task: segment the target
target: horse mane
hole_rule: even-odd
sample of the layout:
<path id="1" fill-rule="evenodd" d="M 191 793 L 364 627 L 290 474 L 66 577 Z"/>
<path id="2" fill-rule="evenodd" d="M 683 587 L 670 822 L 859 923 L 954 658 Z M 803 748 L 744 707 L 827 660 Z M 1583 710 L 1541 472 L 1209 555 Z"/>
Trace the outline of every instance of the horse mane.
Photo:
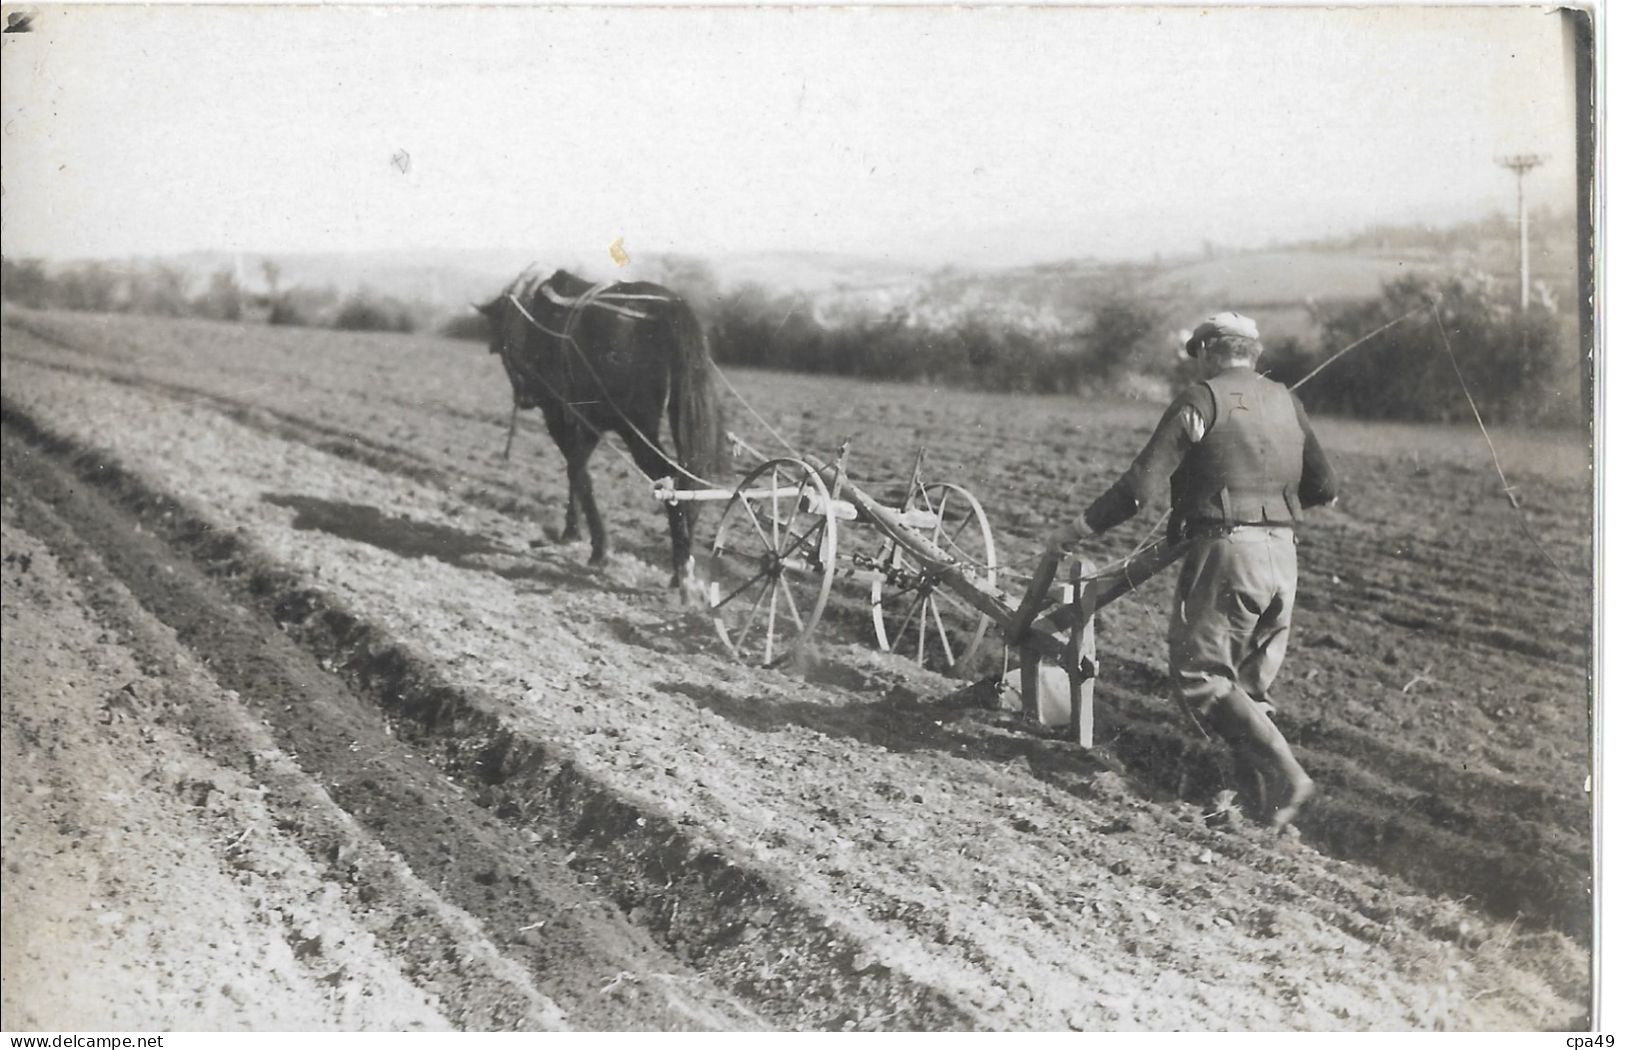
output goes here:
<path id="1" fill-rule="evenodd" d="M 557 269 L 544 283 L 560 295 L 567 297 L 574 297 L 582 294 L 594 287 L 592 283 L 580 278 L 564 269 Z"/>
<path id="2" fill-rule="evenodd" d="M 532 263 L 507 283 L 493 299 L 482 305 L 476 305 L 477 309 L 488 316 L 493 316 L 500 308 L 504 300 L 511 296 L 520 299 L 527 299 L 531 297 L 538 282 L 534 272 L 536 264 Z"/>

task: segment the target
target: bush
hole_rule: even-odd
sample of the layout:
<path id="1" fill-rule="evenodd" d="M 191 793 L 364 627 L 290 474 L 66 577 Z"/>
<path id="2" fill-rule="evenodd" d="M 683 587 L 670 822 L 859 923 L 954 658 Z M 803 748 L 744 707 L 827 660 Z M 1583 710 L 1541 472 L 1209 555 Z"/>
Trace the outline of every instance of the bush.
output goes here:
<path id="1" fill-rule="evenodd" d="M 1091 308 L 1092 319 L 1089 327 L 1066 337 L 1060 358 L 1051 364 L 1051 370 L 1043 389 L 1061 392 L 1077 392 L 1084 389 L 1102 389 L 1116 384 L 1136 372 L 1167 376 L 1170 370 L 1165 361 L 1147 362 L 1155 336 L 1163 328 L 1164 309 L 1123 286 L 1103 291 Z"/>
<path id="2" fill-rule="evenodd" d="M 243 294 L 232 270 L 223 269 L 212 274 L 207 290 L 193 302 L 190 313 L 195 316 L 219 320 L 236 321 L 241 319 Z"/>
<path id="3" fill-rule="evenodd" d="M 55 280 L 56 300 L 52 305 L 76 311 L 107 312 L 118 306 L 118 277 L 110 268 L 98 261 L 78 265 L 62 273 Z"/>
<path id="4" fill-rule="evenodd" d="M 344 331 L 374 331 L 410 333 L 416 330 L 417 322 L 405 305 L 390 297 L 376 295 L 366 290 L 362 290 L 353 294 L 342 304 L 331 326 Z"/>
<path id="5" fill-rule="evenodd" d="M 1320 358 L 1316 348 L 1306 345 L 1296 337 L 1289 336 L 1278 340 L 1266 340 L 1258 369 L 1270 378 L 1293 388 L 1314 370 Z"/>
<path id="6" fill-rule="evenodd" d="M 718 363 L 895 380 L 936 382 L 1003 391 L 1057 392 L 1107 386 L 1125 376 L 1160 323 L 1162 313 L 1123 289 L 1100 300 L 1091 328 L 1072 333 L 1041 330 L 1032 325 L 969 312 L 934 323 L 924 323 L 909 309 L 901 306 L 880 314 L 853 314 L 820 320 L 802 295 L 776 295 L 753 283 L 719 299 L 710 311 L 710 345 Z"/>
<path id="7" fill-rule="evenodd" d="M 129 277 L 129 295 L 127 307 L 131 312 L 153 316 L 186 317 L 193 309 L 189 292 L 190 280 L 185 272 L 174 266 L 158 263 L 150 266 L 133 269 Z"/>
<path id="8" fill-rule="evenodd" d="M 1415 315 L 1385 330 L 1335 362 L 1300 392 L 1305 404 L 1312 409 L 1371 418 L 1449 421 L 1468 420 L 1472 414 L 1440 332 L 1441 322 L 1465 382 L 1486 422 L 1531 421 L 1544 414 L 1560 371 L 1561 325 L 1550 305 L 1536 301 L 1523 311 L 1484 276 L 1458 276 L 1436 284 L 1412 275 L 1386 284 L 1380 298 L 1345 308 L 1329 317 L 1324 325 L 1319 358 L 1323 362 L 1347 346 L 1415 310 Z"/>
<path id="9" fill-rule="evenodd" d="M 310 324 L 308 317 L 302 312 L 291 296 L 278 296 L 272 299 L 267 317 L 267 324 L 275 326 L 306 326 Z"/>
<path id="10" fill-rule="evenodd" d="M 0 261 L 0 270 L 4 271 L 0 279 L 0 291 L 5 301 L 32 308 L 48 308 L 55 305 L 55 286 L 42 261 L 37 259 L 14 260 L 6 258 Z"/>

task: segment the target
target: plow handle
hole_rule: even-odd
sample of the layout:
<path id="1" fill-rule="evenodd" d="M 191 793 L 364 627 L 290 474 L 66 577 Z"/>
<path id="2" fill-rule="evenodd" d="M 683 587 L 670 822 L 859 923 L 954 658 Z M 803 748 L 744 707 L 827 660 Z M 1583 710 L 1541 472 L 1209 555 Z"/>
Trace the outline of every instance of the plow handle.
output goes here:
<path id="1" fill-rule="evenodd" d="M 1031 627 L 1038 614 L 1049 601 L 1049 593 L 1063 556 L 1059 549 L 1048 549 L 1038 565 L 1021 603 L 1011 619 L 1007 633 L 1007 641 L 1013 645 L 1019 645 Z"/>

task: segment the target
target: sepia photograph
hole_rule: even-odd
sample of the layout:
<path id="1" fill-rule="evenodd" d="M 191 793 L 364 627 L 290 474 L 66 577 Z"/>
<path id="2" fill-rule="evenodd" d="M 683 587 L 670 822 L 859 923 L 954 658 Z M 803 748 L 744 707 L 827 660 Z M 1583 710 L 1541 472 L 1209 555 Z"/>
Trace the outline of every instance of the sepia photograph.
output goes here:
<path id="1" fill-rule="evenodd" d="M 170 1033 L 819 1032 L 1592 1032 L 1599 1041 L 1598 748 L 1600 5 L 146 5 L 5 5 L 0 41 L 0 322 L 0 1022 L 7 1033 Z"/>

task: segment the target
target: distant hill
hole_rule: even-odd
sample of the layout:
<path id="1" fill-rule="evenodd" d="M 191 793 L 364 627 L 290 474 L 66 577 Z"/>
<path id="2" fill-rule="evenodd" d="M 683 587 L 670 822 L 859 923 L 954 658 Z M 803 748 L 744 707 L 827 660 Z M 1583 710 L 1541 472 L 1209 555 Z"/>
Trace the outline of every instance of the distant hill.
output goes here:
<path id="1" fill-rule="evenodd" d="M 779 291 L 798 291 L 816 294 L 839 292 L 858 294 L 868 290 L 891 290 L 916 286 L 936 271 L 913 264 L 877 257 L 825 252 L 769 252 L 733 254 L 696 259 L 660 256 L 651 256 L 651 265 L 657 269 L 669 269 L 671 262 L 679 260 L 706 266 L 724 286 L 754 283 Z"/>
<path id="2" fill-rule="evenodd" d="M 275 265 L 280 288 L 330 288 L 342 295 L 363 289 L 439 309 L 461 306 L 470 301 L 489 298 L 534 259 L 516 251 L 493 250 L 488 252 L 415 250 L 396 252 L 318 253 L 192 253 L 159 261 L 180 266 L 197 280 L 223 270 L 232 271 L 243 288 L 254 293 L 269 291 L 269 279 L 264 266 L 267 261 Z"/>
<path id="3" fill-rule="evenodd" d="M 1312 341 L 1322 312 L 1341 305 L 1377 297 L 1385 283 L 1410 274 L 1435 275 L 1447 268 L 1441 264 L 1380 257 L 1352 252 L 1294 250 L 1236 254 L 1167 268 L 1146 283 L 1146 291 L 1164 301 L 1174 314 L 1194 319 L 1221 310 L 1234 310 L 1256 319 L 1265 338 L 1293 337 L 1305 342 Z"/>
<path id="4" fill-rule="evenodd" d="M 1205 301 L 1216 306 L 1301 304 L 1306 300 L 1345 301 L 1376 297 L 1384 283 L 1408 274 L 1437 272 L 1437 265 L 1354 254 L 1301 251 L 1275 251 L 1234 255 L 1168 268 L 1147 283 L 1147 289 L 1153 293 Z"/>
<path id="5" fill-rule="evenodd" d="M 1234 309 L 1259 318 L 1267 335 L 1313 339 L 1321 311 L 1377 295 L 1384 283 L 1407 274 L 1435 275 L 1473 268 L 1516 280 L 1516 231 L 1503 216 L 1452 227 L 1377 227 L 1344 237 L 1265 250 L 1112 264 L 1084 258 L 1008 267 L 925 266 L 915 261 L 840 253 L 783 251 L 718 255 L 637 254 L 622 268 L 608 258 L 551 258 L 540 252 L 515 249 L 279 254 L 200 252 L 181 256 L 101 262 L 117 273 L 160 266 L 183 273 L 194 292 L 225 271 L 248 293 L 267 293 L 273 277 L 280 291 L 329 289 L 341 297 L 362 290 L 410 304 L 427 321 L 464 310 L 469 302 L 487 300 L 530 264 L 544 273 L 563 266 L 591 280 L 640 279 L 663 282 L 694 299 L 703 310 L 748 286 L 798 302 L 817 320 L 833 323 L 858 315 L 901 315 L 911 323 L 936 326 L 971 318 L 1044 332 L 1073 331 L 1086 326 L 1103 291 L 1127 292 L 1156 302 L 1173 325 L 1183 325 L 1217 309 Z M 1573 216 L 1541 214 L 1532 221 L 1531 252 L 1536 278 L 1552 286 L 1563 304 L 1575 302 Z"/>

